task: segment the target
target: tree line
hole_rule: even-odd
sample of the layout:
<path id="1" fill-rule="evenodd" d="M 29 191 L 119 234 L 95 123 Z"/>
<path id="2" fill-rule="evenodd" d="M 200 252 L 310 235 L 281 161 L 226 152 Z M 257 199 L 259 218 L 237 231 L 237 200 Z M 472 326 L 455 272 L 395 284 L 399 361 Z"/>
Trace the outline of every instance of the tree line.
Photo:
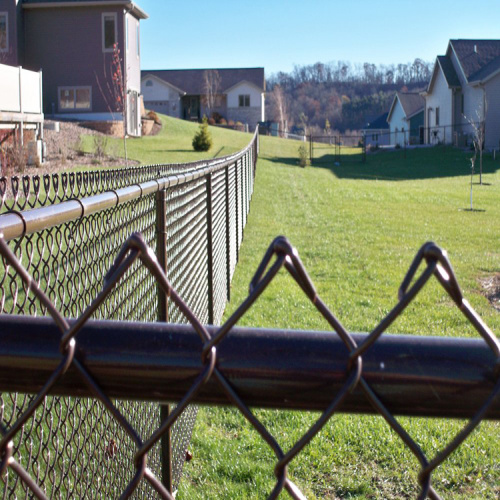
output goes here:
<path id="1" fill-rule="evenodd" d="M 396 90 L 407 91 L 419 91 L 425 88 L 431 76 L 433 64 L 416 58 L 414 63 L 385 65 L 377 65 L 370 63 L 354 64 L 344 61 L 336 61 L 326 64 L 319 62 L 311 65 L 295 66 L 291 73 L 279 72 L 267 78 L 266 116 L 271 120 L 279 123 L 281 129 L 297 129 L 316 134 L 333 130 L 344 132 L 363 128 L 368 119 L 372 119 L 388 110 Z"/>

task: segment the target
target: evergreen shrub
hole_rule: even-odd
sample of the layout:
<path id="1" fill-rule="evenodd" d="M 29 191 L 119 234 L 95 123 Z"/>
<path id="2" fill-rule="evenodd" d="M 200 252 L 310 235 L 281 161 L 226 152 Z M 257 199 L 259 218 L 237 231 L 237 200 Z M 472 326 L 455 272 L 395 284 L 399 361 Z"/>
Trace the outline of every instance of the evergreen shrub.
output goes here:
<path id="1" fill-rule="evenodd" d="M 200 125 L 199 130 L 195 135 L 192 142 L 192 145 L 195 151 L 207 151 L 211 149 L 212 143 L 212 138 L 210 133 L 208 129 L 208 121 L 205 115 L 201 124 Z"/>

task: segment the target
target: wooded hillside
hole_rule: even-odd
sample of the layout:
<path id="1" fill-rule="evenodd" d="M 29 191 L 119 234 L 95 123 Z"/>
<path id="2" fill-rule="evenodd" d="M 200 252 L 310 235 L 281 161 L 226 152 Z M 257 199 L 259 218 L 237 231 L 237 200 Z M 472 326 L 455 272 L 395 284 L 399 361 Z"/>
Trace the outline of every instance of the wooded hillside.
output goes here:
<path id="1" fill-rule="evenodd" d="M 361 129 L 367 122 L 388 110 L 396 90 L 417 91 L 424 90 L 431 76 L 433 64 L 417 59 L 412 63 L 392 65 L 378 65 L 367 63 L 356 65 L 343 61 L 337 61 L 327 64 L 319 63 L 303 66 L 296 66 L 291 73 L 280 72 L 272 75 L 267 79 L 266 115 L 269 120 L 278 122 L 283 129 L 285 120 L 289 129 L 307 129 L 307 133 L 319 133 L 328 129 L 341 131 Z"/>

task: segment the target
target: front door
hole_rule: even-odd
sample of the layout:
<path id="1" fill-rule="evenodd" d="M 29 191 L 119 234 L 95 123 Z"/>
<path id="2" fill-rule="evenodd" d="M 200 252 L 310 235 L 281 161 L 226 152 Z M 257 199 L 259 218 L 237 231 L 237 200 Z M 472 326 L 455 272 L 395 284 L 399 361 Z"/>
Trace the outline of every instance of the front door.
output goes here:
<path id="1" fill-rule="evenodd" d="M 200 120 L 200 100 L 199 96 L 185 96 L 183 99 L 183 118 L 189 120 Z"/>

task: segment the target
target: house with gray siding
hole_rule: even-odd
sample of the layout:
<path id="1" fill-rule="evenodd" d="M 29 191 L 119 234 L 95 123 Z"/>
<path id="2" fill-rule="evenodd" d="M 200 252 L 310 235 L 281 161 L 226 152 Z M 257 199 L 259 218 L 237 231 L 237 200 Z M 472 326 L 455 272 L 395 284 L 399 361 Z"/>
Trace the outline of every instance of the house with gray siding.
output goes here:
<path id="1" fill-rule="evenodd" d="M 388 112 L 387 112 L 366 123 L 365 127 L 362 129 L 362 133 L 365 139 L 365 143 L 366 147 L 377 147 L 390 145 L 390 140 L 389 125 L 387 121 Z"/>
<path id="2" fill-rule="evenodd" d="M 58 119 L 70 119 L 86 121 L 122 121 L 122 116 L 117 107 L 117 101 L 112 82 L 113 67 L 112 63 L 115 47 L 119 50 L 124 83 L 124 94 L 127 100 L 127 133 L 136 136 L 141 135 L 140 102 L 140 21 L 149 17 L 136 3 L 126 0 L 0 0 L 0 62 L 43 72 L 43 99 L 45 115 Z"/>
<path id="3" fill-rule="evenodd" d="M 264 103 L 265 85 L 264 68 L 235 68 L 231 69 L 199 69 L 177 70 L 142 70 L 142 91 L 145 107 L 170 116 L 190 120 L 199 120 L 205 115 L 209 117 L 216 113 L 226 119 L 244 123 L 253 128 L 260 122 L 265 121 L 265 107 Z M 211 89 L 215 94 L 211 108 L 207 102 L 208 75 L 215 75 L 217 82 Z"/>
<path id="4" fill-rule="evenodd" d="M 485 148 L 497 150 L 500 146 L 500 40 L 476 40 L 454 39 L 449 41 L 445 55 L 437 57 L 427 90 L 423 94 L 425 98 L 425 125 L 428 129 L 425 142 L 432 143 L 437 139 L 444 142 L 463 146 L 471 142 L 474 131 L 471 122 L 478 124 L 483 123 L 485 128 Z"/>
<path id="5" fill-rule="evenodd" d="M 411 92 L 396 92 L 387 117 L 390 131 L 390 143 L 393 147 L 397 145 L 402 146 L 411 144 L 414 145 L 424 143 L 424 116 L 425 100 L 419 93 Z"/>

